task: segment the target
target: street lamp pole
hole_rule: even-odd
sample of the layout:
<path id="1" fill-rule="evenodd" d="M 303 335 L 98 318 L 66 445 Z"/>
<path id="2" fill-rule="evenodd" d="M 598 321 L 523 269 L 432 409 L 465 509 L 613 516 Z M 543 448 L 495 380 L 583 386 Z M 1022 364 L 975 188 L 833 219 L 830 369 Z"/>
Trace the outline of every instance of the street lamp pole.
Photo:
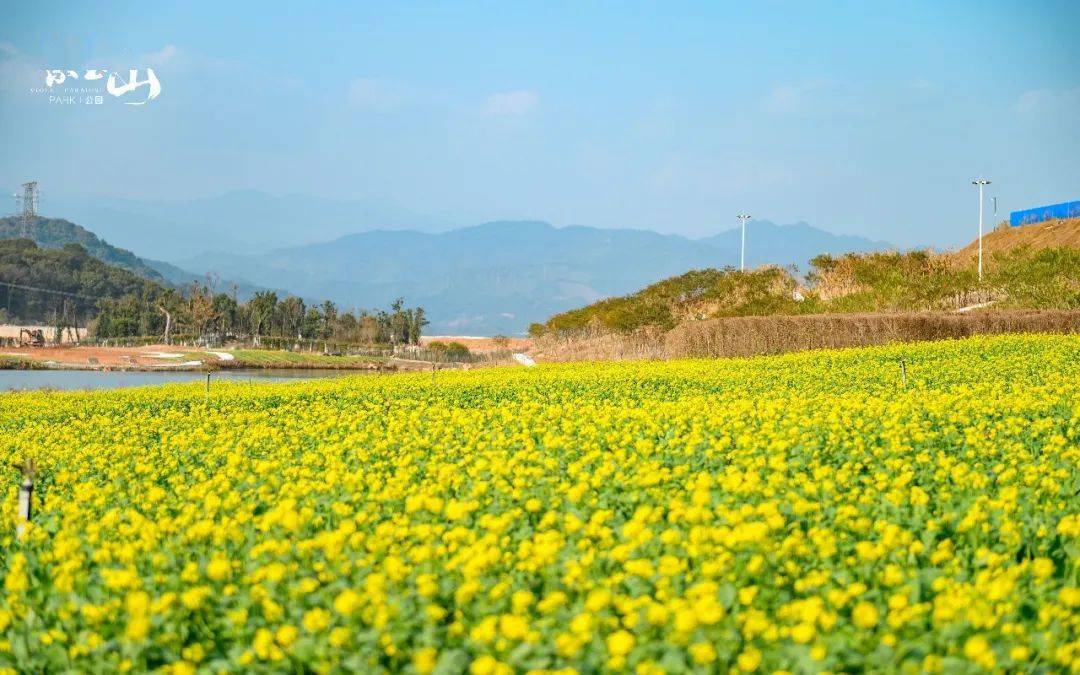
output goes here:
<path id="1" fill-rule="evenodd" d="M 736 217 L 741 221 L 741 244 L 740 267 L 740 271 L 744 271 L 745 269 L 746 236 L 746 222 L 753 216 L 746 214 L 740 214 Z"/>
<path id="2" fill-rule="evenodd" d="M 981 283 L 983 276 L 983 227 L 984 205 L 983 192 L 984 186 L 992 182 L 981 178 L 972 181 L 972 184 L 978 186 L 979 192 L 979 224 L 978 247 L 978 279 Z"/>

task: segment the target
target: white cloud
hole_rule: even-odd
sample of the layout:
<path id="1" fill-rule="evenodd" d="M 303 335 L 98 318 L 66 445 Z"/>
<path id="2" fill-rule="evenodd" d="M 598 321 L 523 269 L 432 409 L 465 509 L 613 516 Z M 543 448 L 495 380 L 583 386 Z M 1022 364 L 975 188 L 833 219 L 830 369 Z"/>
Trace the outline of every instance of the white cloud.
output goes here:
<path id="1" fill-rule="evenodd" d="M 1040 89 L 1026 91 L 1019 96 L 1013 107 L 1016 112 L 1023 115 L 1031 115 L 1070 111 L 1074 113 L 1080 109 L 1080 87 L 1068 89 Z"/>
<path id="2" fill-rule="evenodd" d="M 178 51 L 175 45 L 167 44 L 160 50 L 146 54 L 143 59 L 151 65 L 160 65 L 171 60 L 177 55 Z"/>
<path id="3" fill-rule="evenodd" d="M 792 83 L 775 86 L 769 93 L 763 107 L 772 112 L 799 112 L 811 105 L 817 94 L 827 87 L 827 82 L 819 80 L 812 80 L 796 83 Z"/>
<path id="4" fill-rule="evenodd" d="M 539 104 L 539 95 L 533 90 L 517 90 L 508 92 L 495 93 L 487 98 L 484 110 L 488 116 L 522 116 L 532 111 Z"/>
<path id="5" fill-rule="evenodd" d="M 797 82 L 777 85 L 771 89 L 761 104 L 763 110 L 770 114 L 800 117 L 861 117 L 867 114 L 867 100 L 864 93 L 841 81 L 830 79 L 811 79 Z"/>
<path id="6" fill-rule="evenodd" d="M 348 100 L 353 105 L 366 110 L 380 112 L 386 112 L 399 106 L 405 100 L 405 94 L 401 87 L 377 78 L 357 78 L 350 82 L 348 93 Z"/>

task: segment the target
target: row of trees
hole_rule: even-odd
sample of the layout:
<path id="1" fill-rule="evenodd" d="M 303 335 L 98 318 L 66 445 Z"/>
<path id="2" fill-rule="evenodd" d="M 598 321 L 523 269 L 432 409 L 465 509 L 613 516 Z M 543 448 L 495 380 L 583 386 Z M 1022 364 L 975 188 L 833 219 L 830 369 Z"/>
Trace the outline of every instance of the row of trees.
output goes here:
<path id="1" fill-rule="evenodd" d="M 181 290 L 168 289 L 99 302 L 99 312 L 93 324 L 93 335 L 103 338 L 161 335 L 165 337 L 182 334 L 201 337 L 214 336 L 221 338 L 249 338 L 257 345 L 263 337 L 302 340 L 320 340 L 364 344 L 417 344 L 426 321 L 423 308 L 406 308 L 403 298 L 394 301 L 388 310 L 343 310 L 330 301 L 309 305 L 301 298 L 289 295 L 281 298 L 274 291 L 258 291 L 245 301 L 238 300 L 236 293 L 215 292 L 212 283 L 195 283 Z"/>
<path id="2" fill-rule="evenodd" d="M 28 239 L 0 239 L 0 311 L 5 322 L 55 325 L 56 320 L 64 320 L 83 325 L 95 312 L 100 297 L 137 297 L 156 293 L 162 288 L 157 283 L 137 276 L 128 270 L 106 264 L 89 255 L 80 245 L 72 244 L 57 248 L 41 248 Z"/>

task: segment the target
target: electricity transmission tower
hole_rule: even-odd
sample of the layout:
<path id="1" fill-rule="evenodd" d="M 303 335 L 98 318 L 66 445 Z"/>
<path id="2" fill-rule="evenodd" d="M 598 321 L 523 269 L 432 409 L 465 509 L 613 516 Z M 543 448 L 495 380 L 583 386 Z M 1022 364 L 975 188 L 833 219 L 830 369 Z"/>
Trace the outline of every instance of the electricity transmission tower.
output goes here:
<path id="1" fill-rule="evenodd" d="M 21 205 L 21 211 L 18 216 L 20 235 L 21 238 L 29 238 L 31 229 L 37 218 L 37 212 L 39 195 L 38 190 L 38 184 L 35 180 L 22 184 L 23 192 L 21 195 L 15 195 L 16 202 Z"/>

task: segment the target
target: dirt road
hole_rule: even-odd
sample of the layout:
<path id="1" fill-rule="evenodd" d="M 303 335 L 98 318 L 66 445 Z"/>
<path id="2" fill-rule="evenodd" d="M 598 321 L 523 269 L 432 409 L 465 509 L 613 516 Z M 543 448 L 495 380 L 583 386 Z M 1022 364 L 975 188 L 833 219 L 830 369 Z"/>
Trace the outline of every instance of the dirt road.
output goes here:
<path id="1" fill-rule="evenodd" d="M 6 356 L 69 367 L 97 368 L 101 367 L 174 368 L 183 364 L 191 368 L 194 360 L 203 360 L 208 363 L 215 363 L 220 360 L 217 356 L 195 350 L 183 350 L 169 345 L 151 345 L 143 347 L 105 347 L 64 345 L 57 347 L 31 348 L 0 348 L 0 357 Z"/>

